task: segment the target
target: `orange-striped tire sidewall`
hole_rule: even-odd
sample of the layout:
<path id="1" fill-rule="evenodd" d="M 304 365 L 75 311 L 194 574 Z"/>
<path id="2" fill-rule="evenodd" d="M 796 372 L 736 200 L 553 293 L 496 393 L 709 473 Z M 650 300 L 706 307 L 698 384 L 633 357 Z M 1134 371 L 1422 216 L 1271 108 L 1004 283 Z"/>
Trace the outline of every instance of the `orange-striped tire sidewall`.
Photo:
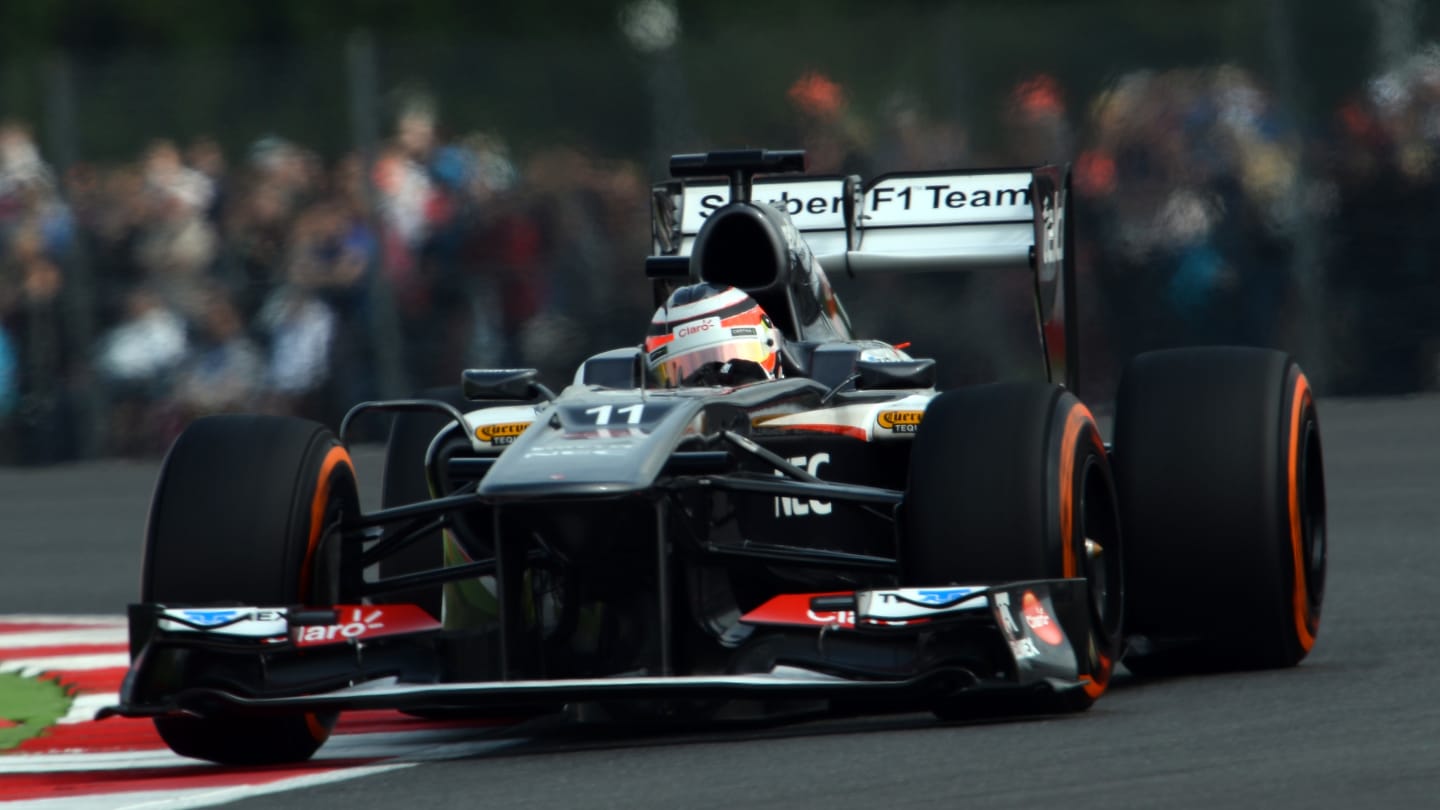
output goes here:
<path id="1" fill-rule="evenodd" d="M 1313 397 L 1306 375 L 1296 370 L 1294 384 L 1290 393 L 1287 465 L 1287 495 L 1288 521 L 1292 568 L 1291 608 L 1296 640 L 1301 651 L 1308 653 L 1313 647 L 1318 630 L 1318 617 L 1312 609 L 1307 588 L 1304 520 L 1302 515 L 1301 488 L 1305 483 L 1300 481 L 1302 444 L 1305 438 L 1303 430 L 1309 413 L 1313 407 Z"/>
<path id="2" fill-rule="evenodd" d="M 1076 525 L 1079 499 L 1084 493 L 1077 493 L 1078 475 L 1076 468 L 1080 445 L 1086 435 L 1101 460 L 1106 457 L 1105 449 L 1091 411 L 1081 402 L 1073 400 L 1065 414 L 1060 447 L 1059 468 L 1060 524 L 1063 552 L 1063 577 L 1070 578 L 1081 576 L 1079 556 L 1084 553 L 1084 528 Z M 1092 701 L 1102 696 L 1107 689 L 1113 670 L 1113 658 L 1108 652 L 1097 647 L 1101 630 L 1097 626 L 1086 641 L 1086 650 L 1076 649 L 1077 656 L 1085 659 L 1083 663 L 1090 671 L 1081 674 L 1080 678 L 1085 694 Z"/>
<path id="3" fill-rule="evenodd" d="M 354 474 L 353 462 L 346 448 L 337 443 L 330 447 L 321 462 L 316 484 L 308 511 L 309 523 L 305 558 L 302 565 L 299 591 L 302 601 L 308 600 L 313 582 L 313 561 L 325 528 L 325 520 L 333 490 L 336 473 L 341 469 L 348 470 L 353 480 Z M 304 715 L 305 728 L 315 741 L 322 743 L 327 740 L 338 718 L 338 713 L 330 712 L 322 714 L 307 711 Z"/>

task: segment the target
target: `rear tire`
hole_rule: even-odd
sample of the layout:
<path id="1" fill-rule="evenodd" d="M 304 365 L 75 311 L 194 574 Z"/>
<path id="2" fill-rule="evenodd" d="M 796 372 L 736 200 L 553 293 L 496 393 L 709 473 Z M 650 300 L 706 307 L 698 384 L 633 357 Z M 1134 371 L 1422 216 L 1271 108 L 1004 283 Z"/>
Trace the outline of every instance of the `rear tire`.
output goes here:
<path id="1" fill-rule="evenodd" d="M 1117 403 L 1114 455 L 1126 543 L 1128 582 L 1127 627 L 1137 636 L 1125 661 L 1136 674 L 1286 667 L 1298 663 L 1312 648 L 1319 626 L 1326 564 L 1325 495 L 1319 426 L 1312 394 L 1304 374 L 1286 354 L 1270 350 L 1226 347 L 1154 352 L 1136 357 L 1123 376 Z"/>
<path id="2" fill-rule="evenodd" d="M 1084 577 L 1090 582 L 1091 638 L 1074 640 L 1083 688 L 1070 692 L 1059 708 L 1073 710 L 1088 708 L 1107 688 L 1120 645 L 1124 587 L 1115 492 L 1099 431 L 1087 408 L 1072 394 L 1049 384 L 1001 383 L 943 393 L 929 404 L 913 445 L 903 521 L 902 582 L 908 585 L 989 584 L 1047 578 Z M 1087 538 L 1094 542 L 1095 555 L 1087 554 Z M 948 719 L 950 713 L 942 707 L 936 713 Z"/>
<path id="3" fill-rule="evenodd" d="M 359 513 L 355 477 L 349 454 L 326 427 L 305 420 L 276 416 L 222 415 L 197 419 L 178 437 L 163 463 L 151 505 L 142 578 L 142 601 L 149 603 L 275 606 L 336 603 L 340 598 L 338 520 Z M 225 764 L 258 764 L 301 761 L 310 757 L 328 737 L 336 718 L 335 713 L 265 716 L 157 717 L 154 724 L 163 740 L 178 754 Z M 181 688 L 205 685 L 205 672 L 186 672 Z"/>

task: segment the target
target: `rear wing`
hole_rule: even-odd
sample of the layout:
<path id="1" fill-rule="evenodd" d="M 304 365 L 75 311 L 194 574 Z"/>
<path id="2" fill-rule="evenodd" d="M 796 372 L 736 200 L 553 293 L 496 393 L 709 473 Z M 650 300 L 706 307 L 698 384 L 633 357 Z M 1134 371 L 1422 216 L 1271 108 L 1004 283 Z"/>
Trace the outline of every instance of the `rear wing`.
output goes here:
<path id="1" fill-rule="evenodd" d="M 1033 271 L 1051 379 L 1075 388 L 1077 365 L 1073 356 L 1074 290 L 1068 167 L 1044 166 L 1035 168 L 886 174 L 866 182 L 857 177 L 779 175 L 754 179 L 751 195 L 756 202 L 768 202 L 786 212 L 828 274 L 918 271 Z M 731 200 L 732 184 L 716 179 L 686 180 L 662 183 L 653 188 L 652 220 L 653 254 L 671 259 L 656 264 L 677 267 L 682 257 L 688 257 L 705 220 Z"/>

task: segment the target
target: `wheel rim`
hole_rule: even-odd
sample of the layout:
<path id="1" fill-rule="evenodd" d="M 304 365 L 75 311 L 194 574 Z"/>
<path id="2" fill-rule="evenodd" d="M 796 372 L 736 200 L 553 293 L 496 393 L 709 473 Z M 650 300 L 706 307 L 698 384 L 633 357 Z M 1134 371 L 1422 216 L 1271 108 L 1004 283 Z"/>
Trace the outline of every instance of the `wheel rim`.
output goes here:
<path id="1" fill-rule="evenodd" d="M 352 468 L 346 453 L 346 464 L 325 468 L 319 486 L 326 489 L 326 500 L 320 516 L 321 524 L 311 557 L 306 566 L 310 571 L 309 581 L 302 583 L 303 596 L 309 604 L 331 605 L 340 603 L 353 593 L 350 583 L 344 582 L 345 555 L 354 552 L 343 542 L 342 523 L 349 512 L 359 513 L 358 496 L 355 490 Z M 339 715 L 336 711 L 306 712 L 301 715 L 305 730 L 319 746 L 328 739 Z"/>
<path id="2" fill-rule="evenodd" d="M 354 583 L 345 581 L 343 575 L 346 570 L 345 555 L 356 552 L 343 541 L 342 523 L 349 514 L 359 512 L 358 503 L 353 492 L 353 474 L 338 469 L 329 473 L 328 480 L 319 485 L 327 488 L 326 501 L 320 516 L 321 524 L 312 555 L 306 566 L 310 571 L 310 579 L 302 584 L 302 598 L 311 604 L 324 605 L 343 602 L 355 593 Z"/>
<path id="3" fill-rule="evenodd" d="M 324 522 L 314 556 L 313 575 L 306 587 L 309 603 L 323 605 L 343 602 L 342 597 L 348 589 L 342 581 L 341 574 L 345 567 L 343 559 L 347 551 L 343 542 L 340 527 L 345 515 L 345 509 L 342 498 L 332 494 L 326 507 Z"/>
<path id="4" fill-rule="evenodd" d="M 1122 610 L 1123 584 L 1118 566 L 1120 561 L 1118 525 L 1113 487 L 1103 471 L 1099 458 L 1091 455 L 1081 469 L 1080 492 L 1079 549 L 1082 573 L 1089 585 L 1092 616 L 1103 637 L 1104 643 L 1108 644 L 1118 637 Z"/>
<path id="5" fill-rule="evenodd" d="M 1302 429 L 1299 477 L 1302 483 L 1297 494 L 1300 500 L 1302 572 L 1309 613 L 1312 620 L 1318 617 L 1323 597 L 1327 552 L 1326 512 L 1324 488 L 1323 467 L 1321 462 L 1318 430 L 1313 419 L 1307 419 Z"/>

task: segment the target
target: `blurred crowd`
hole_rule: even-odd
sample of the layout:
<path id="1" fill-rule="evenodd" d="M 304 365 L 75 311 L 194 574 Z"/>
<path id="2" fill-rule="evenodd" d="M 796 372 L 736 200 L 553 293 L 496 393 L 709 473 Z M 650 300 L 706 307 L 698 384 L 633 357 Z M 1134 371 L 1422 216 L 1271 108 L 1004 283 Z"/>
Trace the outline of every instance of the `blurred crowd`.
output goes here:
<path id="1" fill-rule="evenodd" d="M 1265 84 L 1236 67 L 1135 73 L 1123 77 L 1092 106 L 1093 121 L 1074 168 L 1086 253 L 1082 261 L 1100 286 L 1115 357 L 1163 345 L 1222 342 L 1286 347 L 1323 372 L 1326 393 L 1390 393 L 1440 388 L 1440 321 L 1432 312 L 1440 296 L 1440 233 L 1430 224 L 1440 198 L 1440 49 L 1432 45 L 1358 90 L 1314 131 L 1302 131 Z"/>
<path id="2" fill-rule="evenodd" d="M 1440 229 L 1434 225 L 1440 206 L 1440 45 L 1431 44 L 1373 80 L 1335 112 L 1331 134 L 1317 160 L 1328 182 L 1321 200 L 1327 219 L 1329 316 L 1332 327 L 1337 389 L 1360 393 L 1440 389 Z"/>
<path id="3" fill-rule="evenodd" d="M 1285 119 L 1272 94 L 1250 74 L 1232 66 L 1214 68 L 1133 73 L 1122 77 L 1092 105 L 1090 131 L 1073 169 L 1083 264 L 1104 301 L 1103 322 L 1126 325 L 1106 332 L 1115 356 L 1124 358 L 1149 349 L 1178 344 L 1223 343 L 1295 347 L 1299 285 L 1312 280 L 1295 278 L 1297 245 L 1310 219 L 1302 189 L 1303 142 L 1295 126 Z"/>
<path id="4" fill-rule="evenodd" d="M 150 456 L 162 451 L 188 420 L 205 413 L 245 411 L 297 414 L 335 424 L 350 404 L 380 395 L 402 396 L 455 381 L 460 367 L 480 365 L 535 365 L 552 374 L 573 366 L 596 339 L 612 339 L 604 324 L 642 323 L 650 306 L 647 289 L 615 279 L 648 249 L 648 185 L 637 167 L 621 162 L 601 162 L 571 148 L 542 149 L 520 165 L 492 133 L 443 138 L 424 103 L 409 108 L 368 166 L 358 153 L 327 163 L 305 146 L 277 137 L 263 137 L 239 155 L 227 155 L 211 137 L 180 144 L 157 138 L 132 163 L 72 166 L 60 176 L 41 158 L 31 128 L 16 120 L 0 124 L 0 416 L 7 428 L 0 462 L 42 463 L 71 459 L 84 452 Z"/>
<path id="5" fill-rule="evenodd" d="M 1148 349 L 1209 343 L 1273 346 L 1294 352 L 1328 394 L 1396 393 L 1440 389 L 1440 230 L 1432 224 L 1440 203 L 1440 45 L 1429 45 L 1360 87 L 1320 121 L 1303 127 L 1275 90 L 1251 72 L 1232 65 L 1159 71 L 1141 70 L 1120 76 L 1094 97 L 1077 102 L 1057 77 L 1041 73 L 1016 82 L 996 117 L 1002 132 L 989 149 L 978 149 L 965 125 L 925 114 L 909 99 L 898 95 L 871 135 L 846 123 L 820 128 L 817 141 L 836 169 L 860 164 L 868 170 L 1070 163 L 1073 173 L 1083 381 L 1094 396 L 1113 391 L 1124 360 Z M 1021 359 L 1031 337 L 1006 330 L 1024 319 L 1026 292 L 993 280 L 971 280 L 970 306 L 954 307 L 954 296 L 919 294 L 882 328 L 935 344 L 961 329 L 961 347 L 936 350 L 965 371 L 955 382 L 1032 374 Z M 808 120 L 845 119 L 821 102 L 835 96 L 812 79 L 791 88 L 808 104 Z M 973 356 L 977 346 L 985 346 L 989 357 Z M 884 294 L 903 296 L 899 283 Z"/>
<path id="6" fill-rule="evenodd" d="M 495 132 L 444 133 L 433 108 L 420 98 L 397 112 L 391 134 L 368 159 L 357 152 L 328 160 L 304 145 L 271 135 L 229 154 L 213 138 L 152 141 L 130 162 L 51 167 L 25 121 L 0 121 L 0 463 L 47 463 L 89 454 L 156 455 L 196 415 L 235 410 L 298 414 L 332 423 L 355 401 L 451 383 L 463 366 L 535 366 L 559 384 L 588 352 L 634 341 L 652 303 L 639 264 L 649 248 L 648 176 L 638 165 L 556 145 L 516 156 Z M 812 171 L 856 173 L 1059 161 L 1074 166 L 1082 333 L 1092 382 L 1111 386 L 1120 359 L 1146 349 L 1204 341 L 1272 345 L 1313 353 L 1328 392 L 1410 391 L 1439 385 L 1440 230 L 1428 225 L 1440 197 L 1440 49 L 1432 46 L 1375 78 L 1341 105 L 1323 128 L 1301 128 L 1262 80 L 1234 65 L 1124 74 L 1095 98 L 1076 101 L 1058 77 L 1042 74 L 1019 81 L 996 116 L 1002 135 L 982 150 L 972 128 L 900 91 L 867 116 L 856 109 L 839 82 L 808 71 L 789 88 L 795 142 L 809 150 Z M 1004 334 L 1023 347 L 1027 288 L 988 280 L 969 281 L 968 306 L 955 318 L 954 295 L 933 296 L 927 281 L 877 280 L 891 306 L 850 305 L 867 335 L 916 341 L 973 373 L 950 382 L 1005 375 Z M 945 352 L 943 334 L 959 322 L 976 334 L 961 346 L 999 345 L 998 360 Z M 991 303 L 1008 295 L 1020 316 Z"/>

